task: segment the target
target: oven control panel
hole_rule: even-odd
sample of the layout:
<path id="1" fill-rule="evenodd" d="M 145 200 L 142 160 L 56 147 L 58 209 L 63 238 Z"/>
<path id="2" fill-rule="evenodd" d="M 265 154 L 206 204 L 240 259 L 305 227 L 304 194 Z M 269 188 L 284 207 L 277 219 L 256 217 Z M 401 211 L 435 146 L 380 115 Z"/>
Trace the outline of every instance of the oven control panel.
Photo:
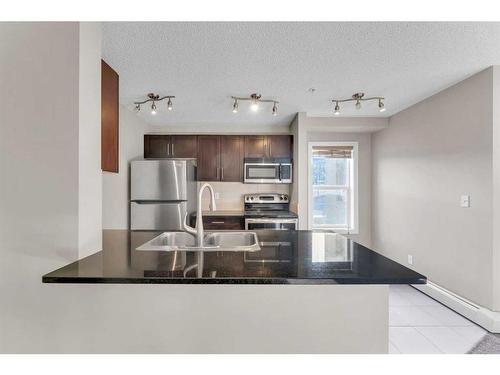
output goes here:
<path id="1" fill-rule="evenodd" d="M 269 194 L 250 194 L 244 195 L 244 199 L 245 203 L 288 203 L 289 201 L 289 196 L 286 194 L 280 194 L 273 193 Z"/>

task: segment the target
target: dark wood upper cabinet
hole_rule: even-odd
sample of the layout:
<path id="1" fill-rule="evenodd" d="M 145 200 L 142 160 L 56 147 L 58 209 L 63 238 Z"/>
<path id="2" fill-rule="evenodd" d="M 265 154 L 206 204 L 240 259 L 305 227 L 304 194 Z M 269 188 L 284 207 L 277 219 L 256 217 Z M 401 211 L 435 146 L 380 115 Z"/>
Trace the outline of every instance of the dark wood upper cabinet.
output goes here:
<path id="1" fill-rule="evenodd" d="M 220 164 L 221 170 L 220 177 L 220 181 L 235 182 L 239 182 L 243 181 L 243 174 L 244 138 L 240 136 L 225 135 L 220 137 Z"/>
<path id="2" fill-rule="evenodd" d="M 158 135 L 146 134 L 144 137 L 144 158 L 197 158 L 197 135 Z"/>
<path id="3" fill-rule="evenodd" d="M 254 158 L 263 158 L 268 157 L 267 137 L 262 135 L 250 135 L 244 137 L 244 156 Z"/>
<path id="4" fill-rule="evenodd" d="M 271 135 L 267 137 L 267 141 L 268 147 L 269 157 L 274 158 L 292 158 L 292 135 Z"/>
<path id="5" fill-rule="evenodd" d="M 264 158 L 292 158 L 292 135 L 250 135 L 245 137 L 244 146 L 245 150 L 244 153 L 245 157 Z"/>
<path id="6" fill-rule="evenodd" d="M 292 137 L 288 135 L 174 135 L 147 134 L 144 137 L 144 157 L 153 159 L 164 158 L 197 158 L 197 180 L 203 181 L 243 182 L 243 165 L 245 157 L 264 158 L 292 158 Z"/>
<path id="7" fill-rule="evenodd" d="M 198 139 L 197 178 L 199 181 L 220 181 L 220 136 L 213 136 L 201 135 L 197 137 Z"/>
<path id="8" fill-rule="evenodd" d="M 144 158 L 168 158 L 170 154 L 170 148 L 171 136 L 167 135 L 144 135 Z"/>
<path id="9" fill-rule="evenodd" d="M 171 138 L 170 149 L 170 153 L 171 157 L 180 158 L 197 158 L 197 135 L 172 135 Z"/>
<path id="10" fill-rule="evenodd" d="M 118 173 L 119 169 L 119 75 L 105 61 L 101 60 L 101 169 L 105 171 Z"/>

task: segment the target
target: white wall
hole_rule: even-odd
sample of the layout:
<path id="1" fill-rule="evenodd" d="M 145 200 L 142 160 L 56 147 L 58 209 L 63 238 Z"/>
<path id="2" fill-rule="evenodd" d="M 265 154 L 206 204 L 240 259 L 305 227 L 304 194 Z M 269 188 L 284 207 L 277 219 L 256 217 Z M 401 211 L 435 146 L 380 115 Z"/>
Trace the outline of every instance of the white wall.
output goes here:
<path id="1" fill-rule="evenodd" d="M 85 330 L 70 312 L 71 307 L 82 311 L 96 309 L 92 300 L 73 300 L 74 290 L 49 287 L 41 282 L 42 275 L 101 248 L 100 169 L 100 29 L 99 24 L 57 23 L 28 23 L 0 23 L 0 140 L 0 293 L 2 300 L 0 311 L 0 352 L 29 352 L 60 351 L 79 336 L 78 329 Z M 64 325 L 67 321 L 74 329 Z"/>
<path id="2" fill-rule="evenodd" d="M 492 227 L 493 237 L 493 256 L 492 263 L 493 285 L 493 310 L 500 311 L 500 66 L 493 66 L 493 93 L 492 97 L 493 115 L 493 172 L 493 223 Z"/>
<path id="3" fill-rule="evenodd" d="M 130 161 L 143 158 L 143 154 L 144 134 L 148 132 L 148 125 L 138 116 L 123 106 L 119 107 L 119 173 L 103 172 L 102 197 L 102 223 L 103 229 L 129 229 L 129 195 Z"/>
<path id="4" fill-rule="evenodd" d="M 484 307 L 498 309 L 499 305 L 492 302 L 499 296 L 493 294 L 493 193 L 493 106 L 492 102 L 493 86 L 493 69 L 488 69 L 391 117 L 388 128 L 374 134 L 372 138 L 373 175 L 372 202 L 372 242 L 375 249 L 403 264 L 407 264 L 407 254 L 413 255 L 413 268 L 427 276 L 432 281 Z M 460 208 L 460 198 L 462 194 L 471 194 L 471 208 Z M 496 122 L 495 134 L 500 124 Z M 496 159 L 496 169 L 500 165 Z"/>
<path id="5" fill-rule="evenodd" d="M 101 23 L 84 22 L 79 24 L 79 133 L 78 137 L 79 167 L 79 258 L 83 257 L 102 249 L 102 185 L 101 162 Z"/>
<path id="6" fill-rule="evenodd" d="M 0 294 L 3 298 L 0 313 L 0 352 L 9 351 L 11 341 L 28 341 L 50 336 L 50 327 L 56 326 L 64 311 L 54 311 L 50 305 L 63 296 L 48 292 L 42 286 L 41 275 L 78 258 L 78 208 L 79 170 L 78 166 L 79 78 L 79 24 L 73 23 L 0 23 L 0 130 Z"/>

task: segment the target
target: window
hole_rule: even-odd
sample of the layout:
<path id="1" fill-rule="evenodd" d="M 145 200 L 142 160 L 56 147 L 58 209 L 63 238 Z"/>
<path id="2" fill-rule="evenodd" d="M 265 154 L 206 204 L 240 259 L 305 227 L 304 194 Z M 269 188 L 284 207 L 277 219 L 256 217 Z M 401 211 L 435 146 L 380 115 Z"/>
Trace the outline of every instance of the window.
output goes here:
<path id="1" fill-rule="evenodd" d="M 357 154 L 358 144 L 354 142 L 309 142 L 309 229 L 332 229 L 342 233 L 357 233 Z"/>

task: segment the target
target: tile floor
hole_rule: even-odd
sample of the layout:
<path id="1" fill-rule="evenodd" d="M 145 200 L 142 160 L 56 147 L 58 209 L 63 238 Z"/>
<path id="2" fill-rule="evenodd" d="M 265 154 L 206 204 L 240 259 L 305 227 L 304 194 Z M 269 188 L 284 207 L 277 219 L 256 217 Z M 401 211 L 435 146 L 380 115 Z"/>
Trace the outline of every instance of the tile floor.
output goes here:
<path id="1" fill-rule="evenodd" d="M 486 334 L 485 330 L 409 285 L 391 285 L 389 299 L 389 354 L 415 354 L 448 353 L 458 354 L 465 353 L 469 350 Z"/>

